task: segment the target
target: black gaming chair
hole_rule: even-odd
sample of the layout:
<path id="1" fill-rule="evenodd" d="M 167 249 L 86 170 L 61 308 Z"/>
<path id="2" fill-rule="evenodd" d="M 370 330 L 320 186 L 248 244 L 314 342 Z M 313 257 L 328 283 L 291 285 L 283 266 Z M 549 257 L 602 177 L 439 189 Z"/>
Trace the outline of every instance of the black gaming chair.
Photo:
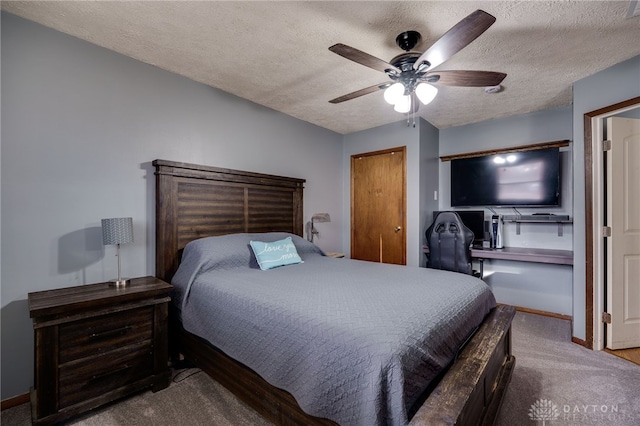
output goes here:
<path id="1" fill-rule="evenodd" d="M 440 269 L 469 274 L 479 277 L 480 274 L 472 270 L 471 251 L 471 247 L 474 237 L 473 232 L 465 226 L 457 213 L 450 211 L 445 211 L 438 214 L 433 223 L 426 231 L 425 235 L 429 249 L 429 254 L 427 264 L 428 268 Z"/>

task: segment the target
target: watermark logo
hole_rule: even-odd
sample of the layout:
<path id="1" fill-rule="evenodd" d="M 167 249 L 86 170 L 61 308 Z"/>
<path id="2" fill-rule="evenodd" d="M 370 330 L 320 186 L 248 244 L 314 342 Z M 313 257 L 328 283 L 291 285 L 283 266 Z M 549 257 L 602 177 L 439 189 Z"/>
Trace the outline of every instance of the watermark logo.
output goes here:
<path id="1" fill-rule="evenodd" d="M 542 421 L 543 426 L 545 426 L 547 421 L 551 421 L 556 420 L 560 416 L 560 412 L 556 404 L 554 404 L 551 400 L 543 399 L 539 399 L 533 404 L 532 404 L 528 414 L 531 420 L 536 421 Z"/>
<path id="2" fill-rule="evenodd" d="M 558 405 L 549 399 L 538 399 L 529 409 L 528 415 L 531 421 L 538 422 L 542 422 L 542 426 L 546 426 L 551 422 L 558 424 L 576 425 L 595 424 L 601 425 L 626 424 L 640 425 L 640 412 L 636 413 L 626 412 L 624 408 L 621 409 L 618 404 L 562 404 Z"/>

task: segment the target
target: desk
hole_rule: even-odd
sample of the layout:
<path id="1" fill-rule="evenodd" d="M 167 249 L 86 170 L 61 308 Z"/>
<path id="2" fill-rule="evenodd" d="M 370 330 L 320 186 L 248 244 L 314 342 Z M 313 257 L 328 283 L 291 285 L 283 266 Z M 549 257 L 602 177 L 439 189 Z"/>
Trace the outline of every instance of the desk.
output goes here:
<path id="1" fill-rule="evenodd" d="M 483 260 L 488 259 L 509 260 L 527 262 L 543 263 L 565 265 L 573 265 L 573 251 L 569 250 L 544 249 L 534 248 L 509 247 L 505 247 L 501 249 L 479 248 L 471 248 L 471 257 L 480 260 L 480 273 L 483 277 Z M 425 245 L 423 248 L 423 252 L 428 255 L 430 249 Z"/>
<path id="2" fill-rule="evenodd" d="M 569 250 L 542 249 L 534 248 L 508 247 L 500 249 L 478 248 L 471 248 L 471 254 L 473 258 L 484 259 L 492 259 L 511 260 L 528 262 L 545 263 L 567 265 L 573 265 L 573 251 Z"/>

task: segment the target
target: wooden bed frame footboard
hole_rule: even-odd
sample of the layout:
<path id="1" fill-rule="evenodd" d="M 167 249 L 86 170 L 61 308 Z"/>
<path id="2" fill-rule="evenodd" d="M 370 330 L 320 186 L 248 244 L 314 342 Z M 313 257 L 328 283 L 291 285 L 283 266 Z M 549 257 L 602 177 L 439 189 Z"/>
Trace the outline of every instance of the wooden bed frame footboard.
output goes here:
<path id="1" fill-rule="evenodd" d="M 303 235 L 302 194 L 305 180 L 160 160 L 154 160 L 156 171 L 156 276 L 169 283 L 179 264 L 182 250 L 187 243 L 197 238 L 240 232 L 259 232 L 280 231 Z M 491 425 L 497 415 L 515 364 L 515 359 L 511 353 L 511 321 L 515 313 L 514 307 L 503 305 L 492 310 L 475 334 L 411 420 L 410 425 Z M 200 368 L 267 419 L 278 425 L 335 425 L 333 421 L 310 416 L 303 411 L 289 393 L 271 385 L 252 370 L 231 358 L 202 339 L 184 330 L 175 315 L 171 315 L 170 339 L 173 354 L 180 352 L 186 359 Z"/>
<path id="2" fill-rule="evenodd" d="M 512 306 L 501 305 L 492 311 L 457 359 L 410 421 L 409 426 L 462 425 L 467 426 L 492 425 L 497 416 L 515 365 L 515 359 L 511 353 L 511 321 L 516 311 Z M 291 394 L 271 385 L 251 369 L 231 358 L 201 338 L 179 328 L 178 346 L 183 357 L 194 364 L 267 419 L 278 425 L 286 426 L 301 425 L 320 426 L 337 425 L 333 421 L 308 415 L 300 408 Z"/>
<path id="3" fill-rule="evenodd" d="M 506 305 L 500 305 L 491 311 L 476 333 L 462 351 L 457 359 L 411 420 L 410 425 L 467 425 L 472 426 L 493 424 L 498 414 L 515 366 L 515 359 L 511 350 L 511 323 L 515 313 L 515 307 Z"/>

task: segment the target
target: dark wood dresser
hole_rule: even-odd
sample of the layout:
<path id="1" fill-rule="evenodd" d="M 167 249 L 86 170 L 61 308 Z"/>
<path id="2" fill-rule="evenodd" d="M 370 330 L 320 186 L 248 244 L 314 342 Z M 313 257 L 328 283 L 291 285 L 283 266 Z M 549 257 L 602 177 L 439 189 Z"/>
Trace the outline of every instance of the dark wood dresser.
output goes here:
<path id="1" fill-rule="evenodd" d="M 102 283 L 29 293 L 28 297 L 30 316 L 33 320 L 35 343 L 35 382 L 31 394 L 33 424 L 41 425 L 59 422 L 150 386 L 154 392 L 169 386 L 171 373 L 168 364 L 168 305 L 172 286 L 154 277 L 133 278 L 127 286 L 122 288 Z"/>

